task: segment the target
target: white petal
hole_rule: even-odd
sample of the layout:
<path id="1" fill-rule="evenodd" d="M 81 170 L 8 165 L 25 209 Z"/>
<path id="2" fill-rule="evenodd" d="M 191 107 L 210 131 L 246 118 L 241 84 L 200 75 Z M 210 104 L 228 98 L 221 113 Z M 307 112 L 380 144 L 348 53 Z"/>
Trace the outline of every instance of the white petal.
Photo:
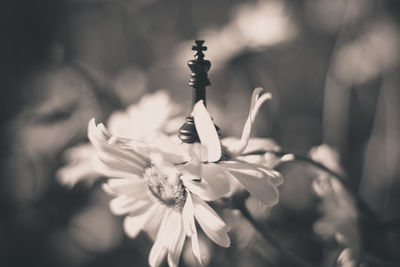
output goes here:
<path id="1" fill-rule="evenodd" d="M 124 178 L 130 180 L 135 180 L 139 181 L 141 178 L 137 175 L 142 175 L 145 169 L 139 169 L 123 162 L 118 162 L 120 161 L 110 158 L 106 160 L 95 157 L 92 162 L 93 168 L 99 173 L 105 176 L 112 178 Z"/>
<path id="2" fill-rule="evenodd" d="M 247 163 L 254 168 L 257 168 L 269 177 L 270 181 L 276 186 L 283 184 L 283 178 L 281 174 L 277 171 L 267 166 L 261 164 Z"/>
<path id="3" fill-rule="evenodd" d="M 173 234 L 171 242 L 168 245 L 168 262 L 170 267 L 174 267 L 178 266 L 180 257 L 183 247 L 183 246 L 186 236 L 182 223 L 182 218 L 180 213 L 174 211 L 171 216 L 171 219 L 169 225 L 169 229 Z"/>
<path id="4" fill-rule="evenodd" d="M 183 225 L 186 233 L 190 238 L 191 236 L 191 240 L 193 255 L 195 259 L 198 266 L 204 266 L 204 264 L 202 260 L 200 251 L 198 238 L 194 218 L 194 211 L 192 199 L 191 195 L 188 191 L 187 194 L 187 199 L 184 207 L 182 211 L 182 213 Z"/>
<path id="5" fill-rule="evenodd" d="M 136 148 L 142 153 L 152 157 L 153 154 L 157 155 L 161 155 L 161 157 L 165 160 L 176 164 L 186 162 L 190 160 L 189 156 L 183 148 L 181 144 L 174 142 L 171 138 L 166 135 L 162 133 L 158 132 L 153 135 L 149 140 L 149 142 L 140 147 Z"/>
<path id="6" fill-rule="evenodd" d="M 262 95 L 259 94 L 264 90 L 261 88 L 256 88 L 253 92 L 251 102 L 249 113 L 249 115 L 244 126 L 241 138 L 240 143 L 236 145 L 236 147 L 231 148 L 231 152 L 236 155 L 240 155 L 245 149 L 248 144 L 251 132 L 251 129 L 254 122 L 259 109 L 264 102 L 269 99 L 271 99 L 271 95 L 270 93 L 266 93 Z"/>
<path id="7" fill-rule="evenodd" d="M 181 116 L 178 117 L 170 118 L 165 124 L 163 127 L 162 131 L 168 134 L 168 135 L 175 134 L 177 133 L 179 128 L 186 122 L 185 117 Z"/>
<path id="8" fill-rule="evenodd" d="M 117 215 L 121 215 L 129 213 L 133 215 L 136 215 L 144 213 L 148 208 L 150 208 L 153 203 L 147 200 L 138 200 L 132 197 L 122 195 L 111 200 L 109 205 L 112 212 Z"/>
<path id="9" fill-rule="evenodd" d="M 190 192 L 188 191 L 186 191 L 187 195 L 186 201 L 182 211 L 182 216 L 183 226 L 186 233 L 189 237 L 193 235 L 196 230 L 195 228 L 194 221 L 194 215 L 193 204 Z"/>
<path id="10" fill-rule="evenodd" d="M 194 232 L 192 236 L 191 235 L 191 240 L 193 255 L 195 259 L 198 266 L 204 266 L 204 264 L 201 255 L 198 238 L 197 232 Z"/>
<path id="11" fill-rule="evenodd" d="M 247 198 L 245 202 L 246 207 L 254 218 L 260 220 L 261 220 L 265 219 L 268 214 L 268 211 L 270 211 L 270 208 L 252 196 L 251 196 Z"/>
<path id="12" fill-rule="evenodd" d="M 245 155 L 236 157 L 236 160 L 241 161 L 243 161 L 249 163 L 258 164 L 266 167 L 272 169 L 274 168 L 282 162 L 283 157 L 280 157 L 272 153 L 268 152 L 267 152 L 263 154 L 251 155 Z"/>
<path id="13" fill-rule="evenodd" d="M 170 211 L 171 210 L 167 209 L 162 221 L 155 241 L 149 255 L 149 265 L 153 267 L 155 267 L 160 266 L 167 252 L 167 248 L 165 245 L 165 237 L 168 232 L 167 223 L 169 219 L 170 215 Z"/>
<path id="14" fill-rule="evenodd" d="M 88 137 L 91 142 L 97 150 L 110 155 L 114 157 L 118 157 L 121 161 L 132 162 L 140 166 L 145 166 L 148 164 L 148 160 L 146 156 L 141 154 L 136 151 L 136 146 L 142 146 L 144 142 L 140 142 L 133 140 L 124 138 L 113 135 L 108 131 L 102 123 L 96 125 L 94 119 L 89 121 L 88 130 Z"/>
<path id="15" fill-rule="evenodd" d="M 162 204 L 154 203 L 155 211 L 153 218 L 146 223 L 143 227 L 143 229 L 154 241 L 158 231 L 163 218 L 168 208 Z"/>
<path id="16" fill-rule="evenodd" d="M 73 147 L 68 149 L 63 153 L 63 157 L 66 161 L 71 162 L 77 162 L 86 161 L 86 160 L 91 158 L 95 152 L 96 151 L 94 147 L 91 143 L 87 142 Z"/>
<path id="17" fill-rule="evenodd" d="M 171 244 L 172 243 L 176 241 L 176 237 L 177 237 L 180 231 L 183 231 L 182 227 L 181 218 L 181 214 L 171 209 L 170 214 L 167 221 L 166 222 L 166 231 L 163 236 L 163 241 L 165 246 L 169 248 Z"/>
<path id="18" fill-rule="evenodd" d="M 247 145 L 245 151 L 244 149 L 243 153 L 251 153 L 257 151 L 280 151 L 280 147 L 273 139 L 269 138 L 250 138 Z"/>
<path id="19" fill-rule="evenodd" d="M 149 255 L 149 266 L 154 267 L 159 267 L 165 257 L 167 252 L 167 248 L 163 246 L 164 245 L 160 242 L 155 242 L 153 245 Z"/>
<path id="20" fill-rule="evenodd" d="M 280 148 L 273 139 L 263 138 L 250 138 L 248 144 L 244 150 L 241 155 L 236 155 L 236 159 L 250 163 L 260 164 L 272 168 L 281 162 L 281 157 L 266 151 L 280 151 Z M 224 148 L 233 155 L 235 155 L 235 150 L 239 145 L 241 141 L 237 138 L 232 137 L 228 137 L 221 140 Z"/>
<path id="21" fill-rule="evenodd" d="M 342 267 L 353 267 L 358 265 L 357 263 L 358 261 L 357 248 L 353 247 L 347 247 L 340 253 L 337 259 L 337 264 L 335 265 Z"/>
<path id="22" fill-rule="evenodd" d="M 183 165 L 179 165 L 177 166 L 185 178 L 192 180 L 198 181 L 201 180 L 202 172 L 202 168 L 203 164 L 202 163 L 198 161 L 193 160 Z"/>
<path id="23" fill-rule="evenodd" d="M 111 114 L 108 120 L 107 126 L 111 133 L 118 136 L 126 138 L 134 139 L 138 139 L 140 140 L 135 133 L 141 128 L 136 126 L 132 124 L 132 121 L 128 113 L 124 111 L 116 111 Z"/>
<path id="24" fill-rule="evenodd" d="M 147 218 L 146 214 L 141 214 L 143 215 L 135 216 L 128 216 L 124 219 L 123 226 L 124 230 L 128 237 L 133 238 L 135 238 L 142 229 L 143 225 L 147 222 L 148 216 Z"/>
<path id="25" fill-rule="evenodd" d="M 229 179 L 230 174 L 225 170 L 216 164 L 212 163 L 208 163 L 210 164 L 203 164 L 202 167 L 202 178 L 204 178 L 206 182 L 210 185 L 211 189 L 218 195 L 221 197 L 225 195 L 229 192 L 230 188 L 230 184 Z"/>
<path id="26" fill-rule="evenodd" d="M 118 174 L 116 177 L 125 177 L 131 174 L 141 174 L 144 168 L 149 165 L 148 159 L 136 152 L 133 148 L 128 145 L 126 140 L 113 136 L 106 130 L 102 124 L 96 126 L 93 119 L 89 122 L 88 137 L 97 150 L 97 157 L 92 164 L 95 164 L 95 169 L 104 175 L 114 177 L 110 175 L 114 175 L 116 171 Z"/>
<path id="27" fill-rule="evenodd" d="M 84 180 L 88 181 L 88 180 L 92 181 L 100 177 L 100 175 L 94 168 L 92 164 L 92 160 L 96 157 L 96 149 L 89 143 L 80 145 L 67 149 L 63 154 L 63 158 L 67 161 L 67 164 L 57 171 L 56 176 L 57 180 L 62 184 L 72 187 L 77 183 Z"/>
<path id="28" fill-rule="evenodd" d="M 279 199 L 279 193 L 276 187 L 278 182 L 275 183 L 271 181 L 277 180 L 281 181 L 282 180 L 276 177 L 280 177 L 279 173 L 270 169 L 267 173 L 267 169 L 264 170 L 259 168 L 260 166 L 254 164 L 237 162 L 231 162 L 221 162 L 220 165 L 228 169 L 243 185 L 253 196 L 264 204 L 268 206 L 272 206 L 278 203 Z"/>
<path id="29" fill-rule="evenodd" d="M 271 151 L 280 151 L 280 148 L 274 140 L 269 138 L 250 138 L 246 147 L 242 153 L 245 154 L 256 152 Z M 239 138 L 233 137 L 228 137 L 221 140 L 222 145 L 225 146 L 231 153 L 230 148 L 235 148 L 239 146 L 241 141 Z"/>
<path id="30" fill-rule="evenodd" d="M 109 179 L 104 185 L 107 191 L 111 192 L 112 194 L 119 195 L 124 195 L 133 197 L 136 199 L 140 199 L 145 198 L 148 194 L 148 188 L 146 184 L 141 180 L 137 179 L 138 180 L 124 179 Z"/>
<path id="31" fill-rule="evenodd" d="M 189 148 L 190 150 L 189 155 L 190 153 L 191 160 L 193 160 L 197 162 L 206 162 L 208 158 L 208 151 L 207 147 L 199 143 L 193 143 L 195 144 L 191 144 Z"/>
<path id="32" fill-rule="evenodd" d="M 229 192 L 230 188 L 230 184 L 227 175 L 231 175 L 212 163 L 207 164 L 192 162 L 186 164 L 179 167 L 182 174 L 181 179 L 186 187 L 192 192 L 198 195 L 203 199 L 209 201 L 213 201 L 225 195 Z"/>
<path id="33" fill-rule="evenodd" d="M 207 236 L 217 244 L 224 247 L 230 247 L 230 239 L 227 233 L 229 231 L 230 227 L 226 225 L 213 209 L 206 203 L 197 196 L 193 195 L 194 212 L 196 220 L 197 220 Z"/>
<path id="34" fill-rule="evenodd" d="M 150 133 L 162 129 L 163 125 L 167 122 L 168 117 L 172 115 L 173 106 L 169 103 L 170 101 L 168 94 L 163 91 L 159 91 L 153 94 L 144 95 L 138 103 L 130 106 L 124 111 L 113 112 L 110 117 L 108 122 L 108 126 L 111 132 L 116 135 L 128 138 L 140 140 L 144 140 L 148 138 Z"/>
<path id="35" fill-rule="evenodd" d="M 142 127 L 142 134 L 149 136 L 148 135 L 158 130 L 161 130 L 168 120 L 169 117 L 173 115 L 173 106 L 170 99 L 169 95 L 164 91 L 158 91 L 156 93 L 142 97 L 139 104 L 141 109 L 140 112 L 141 118 L 137 118 L 141 120 L 140 126 Z"/>
<path id="36" fill-rule="evenodd" d="M 142 174 L 145 167 L 137 164 L 133 161 L 128 161 L 122 160 L 116 156 L 111 155 L 104 153 L 100 150 L 97 154 L 98 159 L 102 162 L 102 164 L 110 169 L 121 170 L 122 172 L 122 170 L 126 172 L 131 173 L 138 175 Z"/>
<path id="37" fill-rule="evenodd" d="M 198 134 L 200 140 L 202 144 L 206 146 L 208 151 L 208 162 L 214 162 L 218 161 L 221 157 L 221 146 L 217 131 L 213 122 L 210 115 L 206 109 L 202 100 L 199 100 L 195 105 L 193 111 L 194 121 L 196 130 Z"/>
<path id="38" fill-rule="evenodd" d="M 316 161 L 333 170 L 339 173 L 343 173 L 344 172 L 340 164 L 340 155 L 336 149 L 326 144 L 321 144 L 321 145 L 311 148 L 309 152 L 309 156 L 315 161 Z"/>
<path id="39" fill-rule="evenodd" d="M 137 141 L 121 137 L 119 137 L 110 133 L 105 126 L 101 123 L 100 123 L 96 125 L 94 117 L 89 121 L 88 126 L 88 137 L 89 139 L 95 147 L 99 149 L 105 146 L 105 150 L 108 149 L 112 149 L 112 147 L 110 148 L 105 145 L 110 145 L 112 144 L 120 148 L 134 148 L 135 144 L 138 143 Z"/>
<path id="40" fill-rule="evenodd" d="M 146 224 L 153 220 L 157 217 L 161 217 L 162 219 L 162 214 L 157 214 L 157 208 L 154 204 L 149 210 L 145 211 L 145 213 L 137 215 L 138 216 L 128 216 L 124 219 L 123 226 L 126 233 L 130 238 L 135 238 L 139 232 L 143 229 Z"/>
<path id="41" fill-rule="evenodd" d="M 189 190 L 191 192 L 195 194 L 200 196 L 203 199 L 207 201 L 214 201 L 220 198 L 221 196 L 212 189 L 209 184 L 207 184 L 204 180 L 200 181 L 196 181 L 183 177 L 182 180 L 184 184 Z"/>

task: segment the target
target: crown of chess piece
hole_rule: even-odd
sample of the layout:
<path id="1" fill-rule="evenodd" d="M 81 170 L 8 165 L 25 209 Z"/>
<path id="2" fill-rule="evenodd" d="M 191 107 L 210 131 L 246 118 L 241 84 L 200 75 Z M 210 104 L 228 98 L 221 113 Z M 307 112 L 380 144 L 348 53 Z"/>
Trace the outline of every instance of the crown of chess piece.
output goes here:
<path id="1" fill-rule="evenodd" d="M 207 47 L 203 45 L 205 40 L 196 40 L 194 45 L 192 46 L 192 50 L 196 51 L 195 59 L 188 61 L 188 65 L 192 73 L 191 78 L 188 84 L 189 86 L 193 87 L 193 95 L 192 106 L 194 106 L 199 100 L 203 100 L 205 106 L 206 104 L 206 87 L 211 85 L 210 81 L 208 78 L 208 72 L 210 69 L 211 65 L 210 61 L 204 59 L 205 55 L 204 55 L 203 51 L 207 51 Z M 179 137 L 182 142 L 189 143 L 200 142 L 195 126 L 193 117 L 188 116 L 185 122 L 179 131 Z M 219 129 L 216 125 L 217 131 L 219 135 Z"/>

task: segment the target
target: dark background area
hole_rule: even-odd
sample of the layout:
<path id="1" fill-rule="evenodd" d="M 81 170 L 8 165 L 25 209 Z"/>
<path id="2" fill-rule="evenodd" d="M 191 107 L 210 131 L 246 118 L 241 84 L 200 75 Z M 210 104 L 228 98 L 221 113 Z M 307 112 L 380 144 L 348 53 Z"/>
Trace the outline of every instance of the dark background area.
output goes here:
<path id="1" fill-rule="evenodd" d="M 87 121 L 93 117 L 104 122 L 113 110 L 122 109 L 138 100 L 143 94 L 165 88 L 175 102 L 182 105 L 186 115 L 190 112 L 191 89 L 186 85 L 191 75 L 185 63 L 194 56 L 190 48 L 194 39 L 205 39 L 208 50 L 206 54 L 212 65 L 209 75 L 212 85 L 208 89 L 208 107 L 224 136 L 239 136 L 245 120 L 252 89 L 261 86 L 272 93 L 274 99 L 263 107 L 255 125 L 254 136 L 274 138 L 284 150 L 306 155 L 311 147 L 326 143 L 338 149 L 345 170 L 351 178 L 351 183 L 383 222 L 394 225 L 399 223 L 400 185 L 400 92 L 399 88 L 400 32 L 400 5 L 398 1 L 359 0 L 317 1 L 221 1 L 95 0 L 7 1 L 1 3 L 0 14 L 1 40 L 0 45 L 1 157 L 0 205 L 2 213 L 0 221 L 0 266 L 145 266 L 152 242 L 143 234 L 132 240 L 123 235 L 120 218 L 114 217 L 108 210 L 108 197 L 101 191 L 100 180 L 90 187 L 82 183 L 70 190 L 55 182 L 55 172 L 63 165 L 62 153 L 65 149 L 86 140 Z M 308 259 L 318 261 L 323 257 L 319 239 L 312 234 L 312 223 L 318 218 L 317 201 L 311 190 L 312 173 L 303 167 L 295 165 L 282 168 L 285 179 L 280 204 L 273 209 L 268 219 L 276 233 L 284 243 Z M 239 241 L 227 250 L 203 241 L 210 249 L 210 266 L 284 266 L 287 262 L 270 246 L 261 242 L 266 249 L 260 252 L 258 241 L 242 248 Z M 400 248 L 399 233 L 395 232 L 382 241 L 388 247 L 385 256 L 392 259 Z M 183 255 L 182 265 L 193 266 L 189 256 Z"/>

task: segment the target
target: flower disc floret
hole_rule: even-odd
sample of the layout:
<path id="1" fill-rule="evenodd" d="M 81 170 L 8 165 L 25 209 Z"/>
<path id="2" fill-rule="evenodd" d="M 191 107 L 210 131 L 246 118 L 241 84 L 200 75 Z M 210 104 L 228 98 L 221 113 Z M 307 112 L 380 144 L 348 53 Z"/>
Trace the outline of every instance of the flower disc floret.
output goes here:
<path id="1" fill-rule="evenodd" d="M 151 194 L 156 200 L 165 205 L 180 211 L 182 210 L 186 200 L 187 195 L 184 187 L 181 180 L 179 178 L 180 174 L 178 171 L 172 179 L 160 171 L 156 166 L 153 165 L 147 168 L 146 168 L 143 176 Z"/>

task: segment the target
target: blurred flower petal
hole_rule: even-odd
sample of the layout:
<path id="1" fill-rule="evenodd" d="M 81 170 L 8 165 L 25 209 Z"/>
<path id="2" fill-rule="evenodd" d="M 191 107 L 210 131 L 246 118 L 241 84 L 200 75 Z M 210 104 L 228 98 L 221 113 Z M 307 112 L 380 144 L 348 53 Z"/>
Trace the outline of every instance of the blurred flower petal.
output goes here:
<path id="1" fill-rule="evenodd" d="M 138 179 L 140 179 L 138 176 L 137 180 L 125 179 L 110 179 L 104 184 L 107 188 L 108 191 L 115 195 L 122 195 L 133 196 L 137 198 L 142 198 L 147 196 L 147 185 L 142 181 Z"/>
<path id="2" fill-rule="evenodd" d="M 247 145 L 242 153 L 243 154 L 251 153 L 255 152 L 270 151 L 270 150 L 275 151 L 280 151 L 280 148 L 273 139 L 265 138 L 250 138 Z M 231 147 L 237 147 L 240 145 L 241 139 L 234 137 L 229 137 L 221 140 L 221 143 L 229 149 Z"/>
<path id="3" fill-rule="evenodd" d="M 154 205 L 151 207 L 142 214 L 134 215 L 129 215 L 124 219 L 123 226 L 126 233 L 130 238 L 135 238 L 139 232 L 143 229 L 145 225 L 155 218 L 158 217 L 156 212 L 158 211 L 156 205 Z"/>
<path id="4" fill-rule="evenodd" d="M 63 156 L 67 160 L 67 164 L 57 171 L 56 176 L 60 183 L 71 187 L 80 181 L 83 180 L 89 181 L 98 178 L 99 174 L 95 169 L 92 164 L 93 158 L 94 160 L 95 150 L 93 146 L 89 144 L 83 144 L 71 148 L 65 151 Z"/>
<path id="5" fill-rule="evenodd" d="M 137 216 L 143 213 L 151 207 L 153 203 L 147 200 L 138 200 L 134 198 L 127 196 L 123 195 L 115 198 L 110 201 L 110 208 L 113 213 L 117 215 L 131 214 L 132 215 Z"/>
<path id="6" fill-rule="evenodd" d="M 220 165 L 227 169 L 233 174 L 253 196 L 264 204 L 268 206 L 272 206 L 278 203 L 279 199 L 279 193 L 276 186 L 282 183 L 282 179 L 278 171 L 270 170 L 268 172 L 259 170 L 257 166 L 252 165 L 248 163 L 244 163 L 229 161 L 230 162 L 225 162 L 220 162 Z"/>
<path id="7" fill-rule="evenodd" d="M 181 144 L 177 143 L 170 137 L 160 132 L 155 133 L 145 145 L 138 147 L 138 150 L 145 154 L 154 153 L 154 154 L 159 153 L 165 160 L 176 164 L 185 162 L 189 161 L 189 157 L 185 150 L 182 148 Z"/>

